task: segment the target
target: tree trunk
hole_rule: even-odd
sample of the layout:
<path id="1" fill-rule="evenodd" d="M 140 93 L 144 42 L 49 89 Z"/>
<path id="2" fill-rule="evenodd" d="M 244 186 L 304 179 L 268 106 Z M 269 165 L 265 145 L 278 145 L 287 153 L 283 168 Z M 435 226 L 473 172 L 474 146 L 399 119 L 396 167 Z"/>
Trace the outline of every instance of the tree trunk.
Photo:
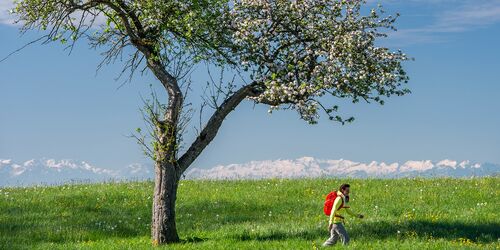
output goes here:
<path id="1" fill-rule="evenodd" d="M 155 162 L 155 181 L 152 214 L 152 222 L 151 226 L 153 245 L 158 245 L 168 243 L 179 242 L 179 238 L 177 231 L 175 217 L 175 203 L 179 178 L 175 166 L 167 161 Z"/>

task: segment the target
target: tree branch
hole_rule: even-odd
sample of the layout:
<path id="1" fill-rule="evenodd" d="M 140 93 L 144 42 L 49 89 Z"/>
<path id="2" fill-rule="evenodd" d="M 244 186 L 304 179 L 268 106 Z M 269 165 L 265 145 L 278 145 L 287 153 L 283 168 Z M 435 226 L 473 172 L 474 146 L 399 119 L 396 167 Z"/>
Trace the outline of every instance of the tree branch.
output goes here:
<path id="1" fill-rule="evenodd" d="M 228 98 L 224 101 L 214 113 L 209 120 L 206 125 L 186 152 L 179 158 L 178 163 L 179 164 L 181 173 L 185 171 L 215 137 L 224 120 L 230 112 L 234 110 L 246 97 L 258 95 L 258 91 L 255 87 L 260 86 L 255 82 L 241 88 L 235 92 Z"/>

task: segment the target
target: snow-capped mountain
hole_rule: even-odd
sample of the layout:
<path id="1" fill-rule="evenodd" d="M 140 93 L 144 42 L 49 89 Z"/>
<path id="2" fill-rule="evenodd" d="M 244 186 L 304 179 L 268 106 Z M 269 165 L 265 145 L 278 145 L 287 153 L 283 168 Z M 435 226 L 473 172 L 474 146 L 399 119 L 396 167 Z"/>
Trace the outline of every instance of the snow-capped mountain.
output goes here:
<path id="1" fill-rule="evenodd" d="M 443 160 L 435 163 L 429 160 L 417 161 L 408 161 L 402 164 L 398 163 L 387 163 L 373 161 L 369 163 L 356 162 L 342 159 L 338 160 L 326 160 L 309 157 L 303 157 L 295 160 L 281 160 L 253 161 L 242 164 L 232 164 L 224 166 L 216 166 L 212 168 L 201 168 L 191 167 L 186 173 L 184 178 L 189 179 L 245 179 L 323 177 L 380 178 L 421 177 L 450 177 L 495 176 L 500 175 L 500 165 L 488 163 L 479 164 L 466 161 L 459 162 L 450 160 Z M 37 184 L 44 184 L 51 185 L 69 182 L 95 182 L 121 180 L 141 180 L 153 178 L 153 167 L 139 164 L 132 164 L 120 170 L 113 170 L 96 167 L 83 161 L 45 159 L 31 160 L 21 163 L 17 163 L 11 160 L 0 159 L 0 186 L 23 186 Z"/>
<path id="2" fill-rule="evenodd" d="M 402 164 L 396 163 L 386 164 L 388 163 L 373 161 L 369 163 L 363 163 L 340 159 L 341 160 L 323 160 L 310 157 L 304 157 L 294 160 L 282 160 L 254 161 L 243 164 L 232 164 L 225 166 L 219 166 L 209 169 L 194 168 L 187 171 L 186 178 L 191 179 L 250 179 L 273 178 L 330 177 L 343 177 L 362 178 L 373 177 L 378 178 L 423 177 L 459 177 L 482 176 L 492 176 L 500 174 L 500 165 L 486 163 L 482 164 L 465 161 L 460 162 L 449 160 L 434 162 L 428 160 L 420 161 L 408 161 Z"/>
<path id="3" fill-rule="evenodd" d="M 131 179 L 138 180 L 151 178 L 153 169 L 139 164 L 132 164 L 120 170 L 113 170 L 96 167 L 84 161 L 63 160 L 45 159 L 30 160 L 22 163 L 17 163 L 9 159 L 0 159 L 0 186 L 21 186 L 39 184 L 45 184 L 49 185 L 58 184 L 69 182 L 95 182 L 117 180 L 124 180 Z"/>

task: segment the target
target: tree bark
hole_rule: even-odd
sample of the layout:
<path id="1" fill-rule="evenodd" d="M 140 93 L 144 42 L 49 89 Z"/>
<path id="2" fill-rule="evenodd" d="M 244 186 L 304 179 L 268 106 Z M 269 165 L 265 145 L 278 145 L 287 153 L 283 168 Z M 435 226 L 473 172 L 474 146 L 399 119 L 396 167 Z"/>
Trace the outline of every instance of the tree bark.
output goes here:
<path id="1" fill-rule="evenodd" d="M 175 204 L 179 178 L 175 166 L 167 161 L 160 162 L 158 160 L 155 164 L 155 174 L 154 193 L 152 211 L 152 219 L 151 230 L 153 245 L 158 245 L 168 243 L 179 242 L 179 237 L 177 233 L 175 213 Z"/>
<path id="2" fill-rule="evenodd" d="M 259 87 L 259 83 L 254 82 L 242 87 L 234 93 L 222 103 L 220 107 L 216 110 L 200 133 L 185 153 L 180 157 L 178 161 L 181 171 L 184 172 L 216 136 L 224 120 L 227 116 L 230 113 L 246 98 L 250 96 L 255 96 L 259 94 L 259 90 L 255 89 Z"/>
<path id="3" fill-rule="evenodd" d="M 160 139 L 156 141 L 155 156 L 155 178 L 151 227 L 152 241 L 154 246 L 168 243 L 172 243 L 180 241 L 177 231 L 175 213 L 175 206 L 178 184 L 182 172 L 178 166 L 177 159 L 177 128 L 183 101 L 183 97 L 175 78 L 166 71 L 164 66 L 151 54 L 151 50 L 145 47 L 139 46 L 148 59 L 147 64 L 157 78 L 162 83 L 166 90 L 169 98 L 167 107 L 162 121 L 155 121 L 156 132 Z"/>

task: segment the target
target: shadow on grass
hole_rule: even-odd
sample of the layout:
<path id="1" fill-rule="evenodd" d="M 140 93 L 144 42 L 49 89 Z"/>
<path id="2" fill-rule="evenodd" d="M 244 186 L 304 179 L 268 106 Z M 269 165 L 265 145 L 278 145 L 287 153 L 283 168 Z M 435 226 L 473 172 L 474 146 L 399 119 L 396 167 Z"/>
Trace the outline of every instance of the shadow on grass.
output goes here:
<path id="1" fill-rule="evenodd" d="M 382 239 L 389 238 L 397 238 L 399 232 L 399 237 L 430 237 L 451 240 L 455 240 L 459 238 L 466 238 L 476 242 L 487 243 L 496 242 L 500 237 L 500 223 L 479 223 L 475 224 L 471 223 L 466 223 L 455 221 L 442 221 L 434 222 L 423 220 L 415 220 L 399 225 L 387 222 L 366 223 L 360 224 L 352 229 L 352 237 L 361 237 Z"/>
<path id="2" fill-rule="evenodd" d="M 190 236 L 190 237 L 183 238 L 180 243 L 197 243 L 202 242 L 208 240 L 207 238 L 202 238 L 194 236 Z"/>
<path id="3" fill-rule="evenodd" d="M 61 201 L 55 202 L 50 206 L 39 206 L 35 203 L 25 203 L 21 205 L 14 203 L 7 203 L 0 206 L 0 245 L 36 245 L 40 243 L 65 243 L 69 242 L 96 241 L 113 237 L 128 238 L 150 236 L 149 222 L 151 209 L 143 206 L 119 206 L 104 203 L 97 207 L 93 204 L 87 204 L 84 200 L 89 198 L 74 194 L 66 197 Z M 249 222 L 260 222 L 264 219 L 260 215 L 269 211 L 269 207 L 256 204 L 244 204 L 227 201 L 217 201 L 217 203 L 206 201 L 180 203 L 177 207 L 177 224 L 179 232 L 198 231 L 197 225 L 201 224 L 201 228 L 208 231 L 215 230 L 226 224 L 239 224 Z M 208 240 L 191 234 L 180 241 L 187 243 L 195 243 Z M 138 216 L 142 220 L 137 220 Z"/>
<path id="4" fill-rule="evenodd" d="M 431 221 L 417 221 L 409 222 L 404 225 L 397 225 L 386 222 L 361 223 L 352 228 L 349 232 L 351 238 L 383 239 L 394 238 L 417 237 L 432 237 L 436 239 L 456 240 L 460 238 L 466 238 L 478 243 L 488 243 L 497 242 L 500 237 L 500 223 L 474 224 L 467 224 L 460 222 L 432 222 Z M 316 228 L 315 229 L 292 232 L 284 230 L 282 231 L 274 231 L 262 234 L 255 234 L 245 231 L 238 234 L 234 235 L 234 239 L 245 241 L 251 240 L 262 241 L 295 239 L 312 240 L 319 238 L 328 239 L 328 234 L 326 230 Z M 398 230 L 400 233 L 398 237 Z"/>

